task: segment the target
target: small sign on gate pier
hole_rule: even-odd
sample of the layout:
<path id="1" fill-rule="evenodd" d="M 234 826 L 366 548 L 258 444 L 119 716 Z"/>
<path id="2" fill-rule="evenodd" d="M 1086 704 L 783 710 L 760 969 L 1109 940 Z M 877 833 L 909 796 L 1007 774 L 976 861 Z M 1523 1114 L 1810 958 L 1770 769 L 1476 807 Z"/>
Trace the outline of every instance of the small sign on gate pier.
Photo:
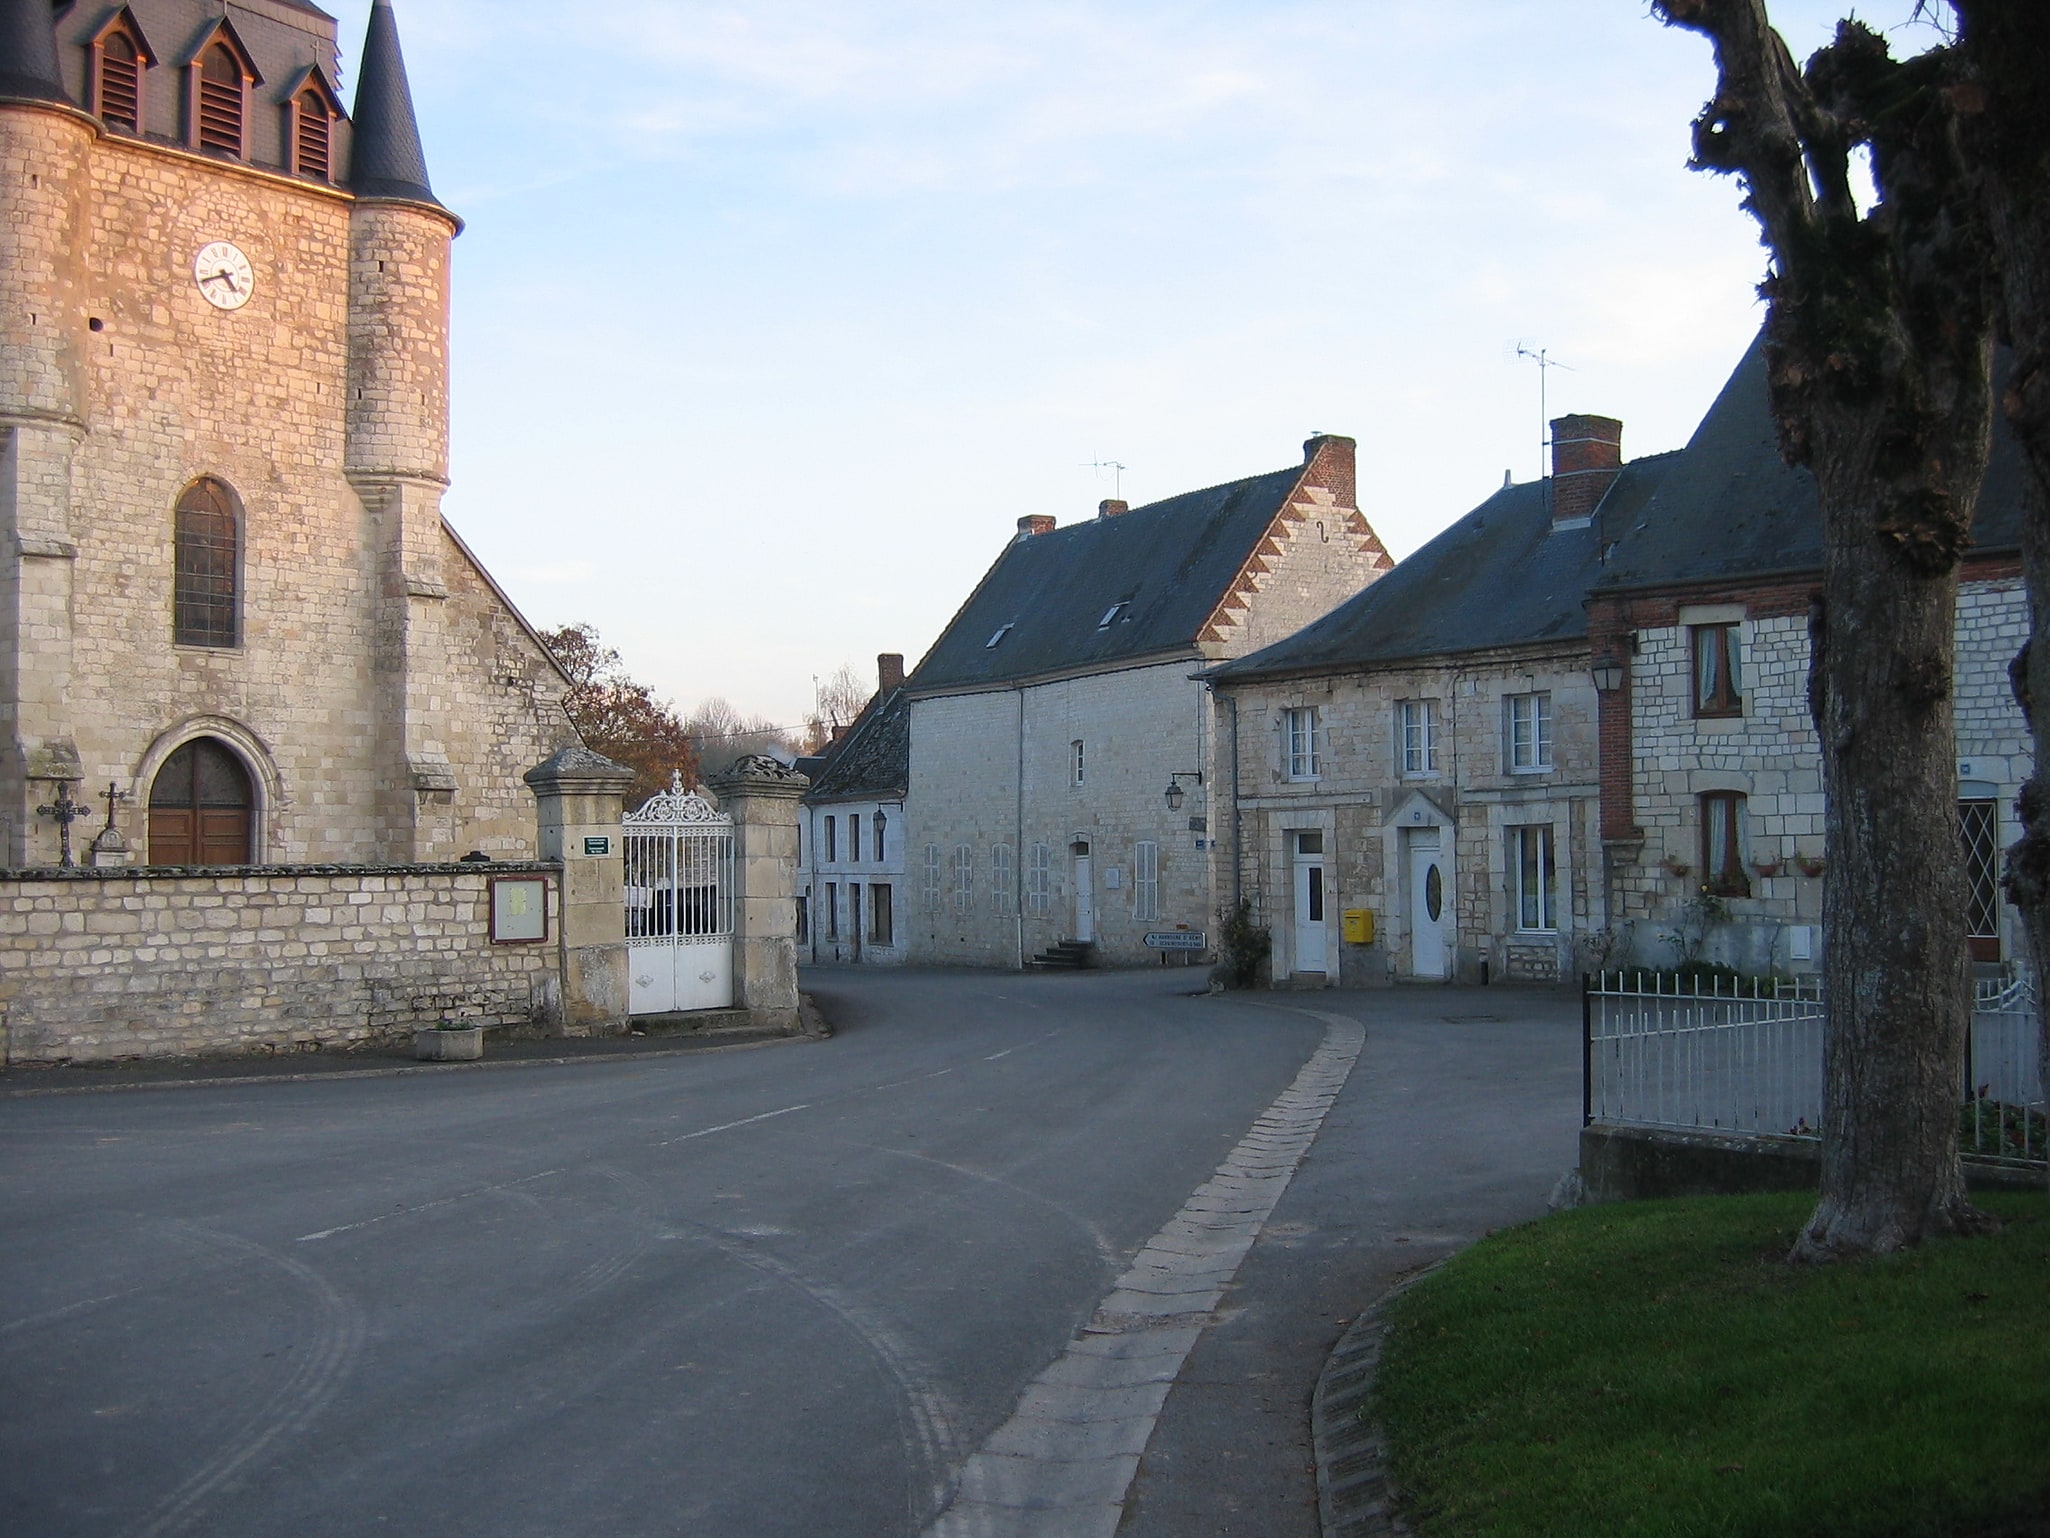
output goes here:
<path id="1" fill-rule="evenodd" d="M 612 851 L 612 842 L 611 837 L 586 837 L 583 842 L 583 852 L 586 857 L 602 858 L 609 857 Z"/>

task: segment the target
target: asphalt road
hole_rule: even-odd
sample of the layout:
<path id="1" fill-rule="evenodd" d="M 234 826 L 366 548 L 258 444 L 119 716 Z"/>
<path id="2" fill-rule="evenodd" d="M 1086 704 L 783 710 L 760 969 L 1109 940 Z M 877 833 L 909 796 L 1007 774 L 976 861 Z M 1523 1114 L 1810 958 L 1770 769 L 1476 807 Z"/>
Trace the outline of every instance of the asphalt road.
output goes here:
<path id="1" fill-rule="evenodd" d="M 1326 1024 L 1296 1006 L 1365 1019 L 1368 1044 L 1325 1129 L 1172 1394 L 1126 1510 L 1127 1532 L 1305 1533 L 1307 1397 L 1323 1352 L 1386 1277 L 1462 1235 L 1534 1212 L 1572 1151 L 1578 1047 L 1559 1008 L 1464 1019 L 1446 994 L 1190 999 L 1186 972 L 1060 977 L 832 972 L 811 979 L 840 1032 L 831 1042 L 568 1066 L 0 1101 L 0 1532 L 11 1538 L 323 1535 L 913 1535 L 936 1514 L 958 1471 L 1069 1343 L 1131 1259 L 1207 1180 L 1325 1040 Z M 1456 1135 L 1468 1123 L 1494 1129 L 1471 1146 Z"/>

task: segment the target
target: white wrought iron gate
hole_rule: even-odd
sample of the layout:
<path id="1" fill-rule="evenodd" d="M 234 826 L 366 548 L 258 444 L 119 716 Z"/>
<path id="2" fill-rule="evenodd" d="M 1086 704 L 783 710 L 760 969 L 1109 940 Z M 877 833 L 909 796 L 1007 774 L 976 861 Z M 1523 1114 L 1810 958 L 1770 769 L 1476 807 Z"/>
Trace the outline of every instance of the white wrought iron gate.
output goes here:
<path id="1" fill-rule="evenodd" d="M 630 984 L 630 1013 L 637 1015 L 730 1007 L 733 1001 L 734 837 L 732 818 L 721 815 L 703 796 L 684 790 L 678 777 L 669 788 L 624 818 L 625 912 Z"/>

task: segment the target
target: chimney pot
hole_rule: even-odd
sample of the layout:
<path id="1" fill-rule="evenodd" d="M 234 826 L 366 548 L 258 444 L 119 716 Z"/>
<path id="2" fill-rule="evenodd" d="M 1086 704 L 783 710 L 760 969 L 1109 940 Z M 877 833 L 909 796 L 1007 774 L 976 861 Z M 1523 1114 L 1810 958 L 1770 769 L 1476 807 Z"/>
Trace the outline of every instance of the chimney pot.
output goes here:
<path id="1" fill-rule="evenodd" d="M 1105 499 L 1099 503 L 1098 513 L 1099 519 L 1107 519 L 1119 516 L 1129 511 L 1129 502 L 1119 499 Z"/>
<path id="2" fill-rule="evenodd" d="M 905 678 L 905 659 L 903 654 L 886 653 L 878 655 L 877 662 L 879 692 L 885 696 L 902 686 Z"/>
<path id="3" fill-rule="evenodd" d="M 1591 517 L 1622 469 L 1622 423 L 1617 419 L 1576 413 L 1552 420 L 1553 462 L 1552 515 L 1555 525 L 1575 522 Z"/>
<path id="4" fill-rule="evenodd" d="M 1017 539 L 1021 541 L 1053 532 L 1057 526 L 1057 519 L 1048 515 L 1028 515 L 1017 519 Z"/>

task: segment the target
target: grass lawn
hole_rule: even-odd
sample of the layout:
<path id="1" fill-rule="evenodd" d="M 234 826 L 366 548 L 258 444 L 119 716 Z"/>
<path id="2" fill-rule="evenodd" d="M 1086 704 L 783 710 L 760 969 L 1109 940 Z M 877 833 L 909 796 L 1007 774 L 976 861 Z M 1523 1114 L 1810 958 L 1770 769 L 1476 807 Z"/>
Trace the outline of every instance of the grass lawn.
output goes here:
<path id="1" fill-rule="evenodd" d="M 1489 1237 L 1414 1287 L 1394 1304 L 1374 1405 L 1390 1439 L 1393 1475 L 1417 1531 L 1438 1538 L 1521 1535 L 1823 1535 L 2050 1534 L 2050 1198 L 1985 1195 L 1979 1205 L 2011 1221 L 1998 1237 L 1940 1243 L 1906 1255 L 1828 1268 L 1791 1267 L 1783 1259 L 1814 1198 L 1776 1195 L 1611 1205 L 1568 1213 Z"/>

